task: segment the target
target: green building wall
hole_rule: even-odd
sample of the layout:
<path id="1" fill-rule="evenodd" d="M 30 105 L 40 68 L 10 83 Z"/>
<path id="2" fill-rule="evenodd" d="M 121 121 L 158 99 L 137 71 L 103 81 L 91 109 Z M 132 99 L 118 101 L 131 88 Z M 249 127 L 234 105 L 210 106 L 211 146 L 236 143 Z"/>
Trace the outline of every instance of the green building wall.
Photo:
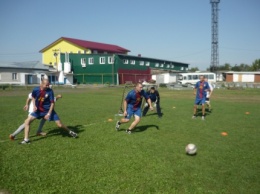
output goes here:
<path id="1" fill-rule="evenodd" d="M 128 55 L 114 54 L 116 55 L 108 54 L 69 54 L 68 56 L 71 66 L 71 70 L 73 74 L 74 83 L 83 84 L 95 84 L 93 83 L 102 84 L 107 84 L 105 83 L 114 84 L 121 84 L 118 81 L 119 72 L 124 72 L 125 74 L 128 70 L 132 72 L 134 71 L 140 74 L 147 72 L 151 69 L 157 69 L 177 71 L 181 71 L 185 72 L 188 68 L 188 64 L 180 63 L 164 60 L 148 58 Z M 61 52 L 60 58 L 64 70 L 65 54 Z M 100 56 L 105 58 L 104 64 L 100 64 Z M 112 58 L 115 60 L 110 65 L 107 59 Z M 93 64 L 88 63 L 91 57 L 93 60 Z M 85 65 L 82 66 L 82 62 L 83 58 L 85 61 Z"/>

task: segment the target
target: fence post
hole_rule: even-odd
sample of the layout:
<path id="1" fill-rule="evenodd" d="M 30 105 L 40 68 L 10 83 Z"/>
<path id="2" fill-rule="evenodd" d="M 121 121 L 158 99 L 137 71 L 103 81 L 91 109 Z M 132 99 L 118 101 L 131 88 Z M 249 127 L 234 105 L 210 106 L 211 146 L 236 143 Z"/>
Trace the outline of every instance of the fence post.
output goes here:
<path id="1" fill-rule="evenodd" d="M 102 86 L 104 83 L 103 78 L 103 74 L 101 74 L 102 78 Z"/>

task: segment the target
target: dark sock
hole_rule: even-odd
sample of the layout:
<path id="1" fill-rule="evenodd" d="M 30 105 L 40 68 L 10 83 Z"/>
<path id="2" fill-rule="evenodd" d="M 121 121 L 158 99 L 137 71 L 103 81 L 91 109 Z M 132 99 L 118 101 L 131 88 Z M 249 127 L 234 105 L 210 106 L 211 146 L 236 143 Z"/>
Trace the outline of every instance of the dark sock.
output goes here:
<path id="1" fill-rule="evenodd" d="M 121 125 L 121 122 L 118 122 L 119 125 Z"/>

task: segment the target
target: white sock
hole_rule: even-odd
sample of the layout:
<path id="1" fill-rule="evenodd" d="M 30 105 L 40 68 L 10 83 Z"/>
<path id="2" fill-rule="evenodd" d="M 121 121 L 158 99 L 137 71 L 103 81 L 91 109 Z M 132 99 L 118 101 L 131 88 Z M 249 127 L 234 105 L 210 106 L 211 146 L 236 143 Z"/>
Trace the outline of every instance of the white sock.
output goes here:
<path id="1" fill-rule="evenodd" d="M 17 130 L 12 134 L 12 136 L 16 136 L 17 135 L 21 132 L 22 132 L 25 127 L 25 126 L 24 122 L 23 124 L 19 126 Z"/>

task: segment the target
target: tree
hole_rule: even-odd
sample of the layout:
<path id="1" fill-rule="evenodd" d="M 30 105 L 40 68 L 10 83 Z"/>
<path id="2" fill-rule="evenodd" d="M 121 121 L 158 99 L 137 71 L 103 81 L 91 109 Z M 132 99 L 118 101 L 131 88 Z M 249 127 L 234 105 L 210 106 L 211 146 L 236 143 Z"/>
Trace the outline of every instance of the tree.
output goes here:
<path id="1" fill-rule="evenodd" d="M 256 60 L 252 63 L 252 71 L 260 71 L 260 59 L 258 59 Z"/>
<path id="2" fill-rule="evenodd" d="M 188 70 L 191 72 L 199 71 L 198 67 L 193 67 Z"/>

